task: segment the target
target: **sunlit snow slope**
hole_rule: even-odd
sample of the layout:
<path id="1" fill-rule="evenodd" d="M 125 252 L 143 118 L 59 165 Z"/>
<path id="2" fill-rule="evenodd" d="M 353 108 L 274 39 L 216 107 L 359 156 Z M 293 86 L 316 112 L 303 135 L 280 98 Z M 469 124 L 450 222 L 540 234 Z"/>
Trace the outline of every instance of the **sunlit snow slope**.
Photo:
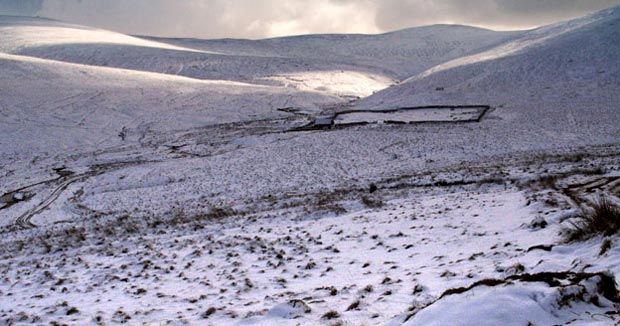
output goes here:
<path id="1" fill-rule="evenodd" d="M 150 39 L 126 36 L 121 34 L 51 21 L 28 18 L 5 17 L 0 22 L 0 36 L 6 41 L 0 48 L 3 52 L 76 63 L 142 70 L 205 79 L 249 80 L 273 77 L 282 74 L 290 80 L 303 78 L 307 72 L 333 72 L 347 74 L 346 78 L 357 78 L 362 84 L 368 79 L 381 81 L 379 88 L 370 85 L 371 92 L 387 86 L 391 81 L 422 71 L 442 62 L 481 50 L 509 39 L 519 33 L 509 32 L 498 32 L 462 26 L 435 26 L 405 30 L 381 35 L 313 35 L 254 41 L 248 40 L 232 40 Z M 366 96 L 371 93 L 353 93 Z"/>
<path id="2" fill-rule="evenodd" d="M 617 101 L 620 78 L 620 7 L 615 7 L 585 17 L 544 27 L 526 32 L 510 41 L 477 54 L 465 56 L 436 66 L 421 73 L 413 75 L 399 85 L 378 93 L 364 100 L 359 106 L 366 108 L 390 108 L 412 105 L 446 103 L 464 104 L 471 103 L 486 103 L 496 106 L 509 106 L 523 109 L 530 108 L 526 114 L 537 112 L 555 114 L 557 110 L 566 110 L 569 104 L 580 106 L 591 102 L 617 107 L 612 104 Z M 609 112 L 618 114 L 616 109 Z"/>
<path id="3" fill-rule="evenodd" d="M 501 33 L 461 26 L 433 26 L 379 35 L 317 35 L 255 41 L 245 40 L 219 40 L 147 39 L 45 19 L 4 16 L 0 19 L 0 108 L 3 114 L 0 142 L 5 153 L 19 156 L 44 151 L 54 152 L 79 147 L 83 149 L 114 145 L 118 140 L 117 135 L 124 127 L 142 132 L 175 130 L 219 123 L 286 116 L 276 108 L 295 107 L 311 111 L 347 102 L 351 98 L 364 97 L 391 85 L 403 76 L 428 69 L 434 65 L 490 46 L 510 38 L 519 33 Z"/>

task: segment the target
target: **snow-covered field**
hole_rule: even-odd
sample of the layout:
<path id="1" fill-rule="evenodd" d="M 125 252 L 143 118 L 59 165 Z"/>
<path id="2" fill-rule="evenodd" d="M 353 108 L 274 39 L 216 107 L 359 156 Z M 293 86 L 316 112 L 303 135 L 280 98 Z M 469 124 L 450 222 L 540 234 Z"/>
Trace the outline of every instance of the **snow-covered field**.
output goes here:
<path id="1" fill-rule="evenodd" d="M 577 19 L 527 31 L 497 32 L 464 26 L 435 25 L 378 35 L 312 35 L 253 41 L 172 39 L 131 36 L 39 18 L 0 16 L 0 325 L 409 325 L 614 325 L 619 324 L 617 280 L 620 274 L 620 238 L 613 236 L 566 243 L 564 234 L 582 205 L 603 195 L 618 203 L 620 179 L 620 6 Z M 427 105 L 490 105 L 480 122 L 446 123 L 456 117 L 447 111 L 398 111 L 405 120 L 442 123 L 380 124 L 310 131 L 292 131 L 320 117 L 350 110 L 384 110 Z M 388 120 L 394 113 L 354 113 L 338 115 L 347 121 Z M 468 118 L 479 111 L 457 112 Z"/>
<path id="2" fill-rule="evenodd" d="M 482 107 L 466 107 L 464 108 L 411 108 L 394 111 L 379 111 L 375 110 L 369 111 L 361 111 L 343 112 L 338 114 L 334 122 L 336 125 L 343 124 L 378 123 L 387 122 L 411 123 L 432 122 L 457 122 L 478 121 L 483 115 L 486 108 Z"/>

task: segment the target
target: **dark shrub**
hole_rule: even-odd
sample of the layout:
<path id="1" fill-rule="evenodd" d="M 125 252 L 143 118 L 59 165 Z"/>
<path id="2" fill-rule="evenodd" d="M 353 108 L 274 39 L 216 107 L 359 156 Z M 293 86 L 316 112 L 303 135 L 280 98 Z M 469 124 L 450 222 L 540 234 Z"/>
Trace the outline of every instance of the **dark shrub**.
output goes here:
<path id="1" fill-rule="evenodd" d="M 71 307 L 71 308 L 67 310 L 66 314 L 69 315 L 78 314 L 79 312 L 79 310 L 75 307 Z"/>
<path id="2" fill-rule="evenodd" d="M 347 311 L 356 310 L 358 309 L 360 304 L 360 300 L 357 300 L 355 301 L 349 305 L 347 309 L 345 310 Z"/>
<path id="3" fill-rule="evenodd" d="M 590 208 L 582 208 L 576 220 L 572 224 L 572 228 L 567 229 L 565 234 L 567 242 L 585 240 L 599 235 L 608 236 L 615 235 L 620 233 L 620 207 L 611 202 L 607 198 L 602 197 L 592 203 Z"/>
<path id="4" fill-rule="evenodd" d="M 332 310 L 324 314 L 321 318 L 324 319 L 334 319 L 340 317 L 340 314 L 336 311 Z"/>
<path id="5" fill-rule="evenodd" d="M 213 314 L 217 311 L 217 309 L 213 307 L 211 307 L 201 314 L 202 319 L 203 318 L 207 318 Z"/>
<path id="6" fill-rule="evenodd" d="M 372 193 L 376 192 L 378 189 L 379 188 L 375 185 L 377 184 L 371 183 L 369 187 L 369 192 Z"/>

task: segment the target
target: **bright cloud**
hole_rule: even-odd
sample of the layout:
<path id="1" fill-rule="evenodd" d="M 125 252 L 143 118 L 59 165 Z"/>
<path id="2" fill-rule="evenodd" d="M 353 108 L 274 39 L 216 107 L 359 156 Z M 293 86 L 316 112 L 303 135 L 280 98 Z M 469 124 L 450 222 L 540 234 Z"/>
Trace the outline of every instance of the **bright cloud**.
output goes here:
<path id="1" fill-rule="evenodd" d="M 619 0 L 392 0 L 173 0 L 0 0 L 0 13 L 11 14 L 39 15 L 66 21 L 109 29 L 131 34 L 209 38 L 235 37 L 240 38 L 260 38 L 299 34 L 330 33 L 376 33 L 409 27 L 439 23 L 456 23 L 503 29 L 527 28 L 573 17 L 614 5 L 620 4 Z"/>

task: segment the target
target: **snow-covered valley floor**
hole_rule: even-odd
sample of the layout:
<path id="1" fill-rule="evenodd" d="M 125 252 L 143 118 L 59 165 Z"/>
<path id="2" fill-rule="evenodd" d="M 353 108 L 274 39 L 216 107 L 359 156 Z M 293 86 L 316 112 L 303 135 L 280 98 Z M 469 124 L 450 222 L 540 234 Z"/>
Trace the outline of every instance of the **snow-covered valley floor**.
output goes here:
<path id="1" fill-rule="evenodd" d="M 613 148 L 603 148 L 598 156 L 587 159 L 564 156 L 537 158 L 534 163 L 517 160 L 511 165 L 470 167 L 471 172 L 458 166 L 427 175 L 419 175 L 377 183 L 377 188 L 340 190 L 318 196 L 307 194 L 300 205 L 279 205 L 289 199 L 273 197 L 270 208 L 255 214 L 217 208 L 207 214 L 193 216 L 175 215 L 151 217 L 137 221 L 128 215 L 86 218 L 82 221 L 21 231 L 5 231 L 0 258 L 2 318 L 5 324 L 89 324 L 128 323 L 138 325 L 232 324 L 247 325 L 374 325 L 381 324 L 400 325 L 413 313 L 433 302 L 446 290 L 469 286 L 479 281 L 546 272 L 618 272 L 620 258 L 619 239 L 612 238 L 611 250 L 599 256 L 601 238 L 578 244 L 564 244 L 560 232 L 574 209 L 562 189 L 570 189 L 585 197 L 588 186 L 616 195 L 619 189 L 620 161 Z M 571 302 L 566 293 L 537 281 L 520 287 L 515 282 L 488 287 L 482 286 L 474 291 L 492 291 L 485 300 L 495 300 L 494 293 L 508 302 L 474 316 L 463 314 L 463 324 L 502 324 L 521 325 L 530 321 L 536 324 L 591 324 L 612 325 L 620 320 L 614 306 L 594 286 L 586 296 L 600 296 L 597 306 L 580 297 Z M 425 325 L 439 317 L 420 315 L 407 321 L 412 325 Z M 479 299 L 471 294 L 455 295 L 463 306 Z M 541 311 L 519 313 L 526 305 L 534 305 Z"/>

